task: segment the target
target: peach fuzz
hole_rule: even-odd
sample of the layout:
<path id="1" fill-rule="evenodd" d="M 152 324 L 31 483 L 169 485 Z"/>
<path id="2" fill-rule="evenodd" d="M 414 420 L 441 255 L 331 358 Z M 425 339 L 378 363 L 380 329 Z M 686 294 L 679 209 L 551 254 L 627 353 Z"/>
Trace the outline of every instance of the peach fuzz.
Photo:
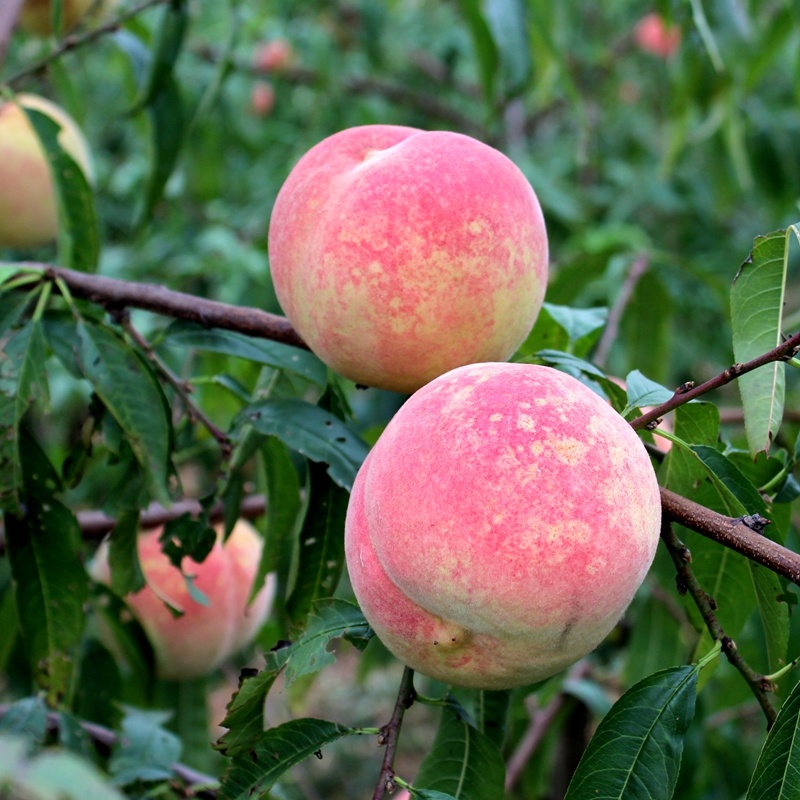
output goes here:
<path id="1" fill-rule="evenodd" d="M 484 362 L 449 371 L 414 394 L 392 419 L 357 474 L 347 514 L 345 540 L 348 569 L 354 592 L 368 621 L 389 650 L 414 670 L 447 683 L 482 689 L 502 689 L 541 681 L 580 659 L 598 645 L 620 619 L 651 565 L 659 538 L 661 509 L 658 484 L 646 450 L 634 431 L 604 400 L 574 378 L 549 367 Z"/>
<path id="2" fill-rule="evenodd" d="M 84 137 L 74 121 L 56 104 L 35 95 L 22 94 L 17 96 L 18 103 L 0 101 L 0 246 L 26 248 L 44 245 L 56 238 L 58 231 L 58 212 L 54 185 L 47 156 L 23 108 L 38 110 L 47 115 L 60 125 L 59 143 L 91 180 L 92 174 L 90 153 Z"/>
<path id="3" fill-rule="evenodd" d="M 519 169 L 504 154 L 468 136 L 450 132 L 427 132 L 408 127 L 377 125 L 346 129 L 320 142 L 301 158 L 282 187 L 275 203 L 269 229 L 270 264 L 275 289 L 284 312 L 314 352 L 333 369 L 358 383 L 408 393 L 450 369 L 467 363 L 507 359 L 527 336 L 541 308 L 547 277 L 548 246 L 544 221 L 536 195 Z"/>
<path id="4" fill-rule="evenodd" d="M 161 528 L 141 533 L 138 540 L 138 553 L 147 584 L 142 590 L 125 598 L 126 603 L 143 628 L 154 649 L 158 674 L 161 678 L 177 680 L 200 677 L 207 674 L 250 643 L 269 614 L 274 594 L 274 581 L 271 575 L 249 607 L 247 602 L 260 560 L 264 541 L 249 523 L 239 519 L 223 546 L 221 525 L 217 527 L 217 541 L 208 557 L 200 564 L 190 560 L 183 562 L 184 573 L 195 577 L 195 584 L 211 602 L 203 606 L 191 597 L 182 574 L 163 553 L 159 541 Z M 108 584 L 110 580 L 107 543 L 98 550 L 90 571 L 95 580 Z M 182 616 L 174 617 L 163 600 L 184 612 Z"/>

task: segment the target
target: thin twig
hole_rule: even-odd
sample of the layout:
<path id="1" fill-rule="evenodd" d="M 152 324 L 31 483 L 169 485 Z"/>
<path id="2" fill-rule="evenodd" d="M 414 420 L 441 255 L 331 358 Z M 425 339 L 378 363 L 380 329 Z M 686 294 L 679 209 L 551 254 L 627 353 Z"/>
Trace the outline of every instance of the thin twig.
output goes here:
<path id="1" fill-rule="evenodd" d="M 744 678 L 766 716 L 768 729 L 774 723 L 777 713 L 768 696 L 772 688 L 763 675 L 756 673 L 742 657 L 734 641 L 726 635 L 715 614 L 716 604 L 714 600 L 700 585 L 690 566 L 691 555 L 689 550 L 673 531 L 671 523 L 665 520 L 662 524 L 661 537 L 668 550 L 677 570 L 677 583 L 679 592 L 690 594 L 701 615 L 706 626 L 713 639 L 720 642 L 722 650 L 730 662 Z"/>
<path id="2" fill-rule="evenodd" d="M 608 320 L 594 353 L 593 360 L 599 367 L 604 367 L 611 349 L 618 335 L 623 314 L 629 303 L 638 281 L 647 270 L 649 264 L 648 260 L 643 254 L 634 259 L 617 296 L 609 312 Z"/>
<path id="3" fill-rule="evenodd" d="M 685 384 L 678 388 L 670 399 L 664 403 L 653 408 L 630 422 L 631 426 L 635 429 L 641 429 L 656 421 L 664 414 L 700 396 L 727 384 L 744 374 L 773 362 L 786 360 L 794 356 L 800 345 L 800 331 L 788 338 L 781 344 L 769 351 L 748 362 L 733 364 L 721 373 L 705 382 L 696 386 L 691 383 Z"/>
<path id="4" fill-rule="evenodd" d="M 405 667 L 402 677 L 393 713 L 389 723 L 382 728 L 378 742 L 386 747 L 378 780 L 372 800 L 383 800 L 387 792 L 391 793 L 394 787 L 393 780 L 394 776 L 393 765 L 400 731 L 405 711 L 413 704 L 415 697 L 413 682 L 414 673 L 409 667 Z"/>
<path id="5" fill-rule="evenodd" d="M 762 520 L 751 517 L 733 518 L 722 515 L 669 490 L 661 487 L 660 491 L 663 517 L 667 522 L 676 522 L 739 553 L 800 586 L 800 555 L 766 537 L 750 526 Z"/>
<path id="6" fill-rule="evenodd" d="M 150 345 L 132 324 L 127 313 L 121 316 L 121 323 L 123 328 L 138 346 L 143 350 L 158 372 L 173 388 L 181 399 L 190 420 L 199 422 L 204 426 L 219 445 L 224 460 L 229 459 L 231 452 L 231 442 L 227 435 L 215 425 L 211 419 L 196 405 L 190 395 L 191 387 L 171 371 L 155 353 Z"/>
<path id="7" fill-rule="evenodd" d="M 79 35 L 69 35 L 62 39 L 55 48 L 43 57 L 13 74 L 5 83 L 13 88 L 25 79 L 41 72 L 68 52 L 76 50 L 108 34 L 116 32 L 122 24 L 146 10 L 160 4 L 165 4 L 171 0 L 145 0 L 106 23 Z"/>

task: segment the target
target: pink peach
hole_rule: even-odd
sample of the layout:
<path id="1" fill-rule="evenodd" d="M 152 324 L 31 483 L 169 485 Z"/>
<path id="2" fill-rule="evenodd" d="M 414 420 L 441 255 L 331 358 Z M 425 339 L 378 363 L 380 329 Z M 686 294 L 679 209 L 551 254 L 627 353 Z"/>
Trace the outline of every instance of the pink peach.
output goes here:
<path id="1" fill-rule="evenodd" d="M 355 481 L 346 520 L 346 556 L 352 586 L 366 618 L 389 650 L 415 670 L 448 683 L 484 689 L 500 689 L 537 682 L 572 664 L 596 647 L 619 620 L 651 566 L 660 532 L 660 496 L 655 474 L 645 449 L 633 430 L 611 407 L 578 380 L 549 367 L 485 362 L 449 371 L 414 394 L 395 415 L 365 461 Z"/>
<path id="2" fill-rule="evenodd" d="M 142 626 L 154 649 L 159 677 L 176 680 L 199 677 L 210 672 L 250 643 L 269 614 L 274 593 L 274 581 L 271 575 L 252 603 L 247 604 L 260 559 L 264 541 L 249 523 L 239 519 L 223 546 L 222 527 L 217 528 L 217 541 L 208 557 L 200 564 L 187 559 L 183 564 L 183 571 L 194 578 L 195 585 L 210 601 L 208 605 L 200 604 L 190 596 L 184 577 L 162 552 L 159 540 L 161 528 L 141 533 L 138 540 L 138 554 L 148 586 L 124 599 Z M 96 581 L 110 583 L 107 545 L 103 543 L 93 562 L 91 572 Z M 165 604 L 164 600 L 184 613 L 176 618 Z"/>
<path id="3" fill-rule="evenodd" d="M 472 138 L 453 132 L 427 132 L 407 127 L 376 125 L 347 129 L 322 141 L 301 158 L 281 189 L 274 206 L 269 231 L 270 266 L 276 293 L 286 315 L 314 352 L 332 368 L 355 382 L 409 393 L 451 368 L 472 362 L 508 359 L 529 332 L 542 305 L 547 277 L 548 246 L 544 220 L 535 193 L 519 169 L 504 154 Z"/>
<path id="4" fill-rule="evenodd" d="M 678 50 L 681 40 L 681 31 L 679 27 L 670 25 L 658 14 L 654 12 L 646 15 L 639 20 L 634 29 L 634 40 L 641 50 L 663 59 L 668 59 Z"/>

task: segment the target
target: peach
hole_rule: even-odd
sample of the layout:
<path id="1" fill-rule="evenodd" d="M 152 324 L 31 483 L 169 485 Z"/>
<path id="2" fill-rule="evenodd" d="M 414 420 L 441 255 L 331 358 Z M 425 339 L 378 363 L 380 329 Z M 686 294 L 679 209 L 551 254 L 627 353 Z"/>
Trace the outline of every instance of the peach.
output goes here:
<path id="1" fill-rule="evenodd" d="M 677 50 L 681 41 L 681 31 L 679 27 L 667 24 L 665 20 L 657 13 L 649 13 L 640 19 L 634 28 L 634 41 L 641 50 L 663 59 L 669 59 Z"/>
<path id="2" fill-rule="evenodd" d="M 257 81 L 253 86 L 251 94 L 251 111 L 255 116 L 262 117 L 268 116 L 274 108 L 276 96 L 275 90 L 273 85 L 266 81 Z"/>
<path id="3" fill-rule="evenodd" d="M 517 364 L 484 363 L 461 367 L 446 373 L 414 394 L 392 419 L 358 472 L 347 513 L 345 539 L 347 565 L 354 592 L 368 621 L 389 650 L 414 670 L 447 683 L 482 689 L 503 689 L 540 681 L 575 662 L 596 647 L 622 616 L 652 563 L 660 531 L 660 496 L 655 474 L 645 448 L 628 424 L 601 398 L 576 379 L 549 367 Z"/>
<path id="4" fill-rule="evenodd" d="M 21 94 L 16 97 L 19 104 L 12 102 L 0 102 L 0 246 L 26 248 L 44 245 L 56 238 L 58 231 L 58 219 L 57 202 L 48 159 L 31 124 L 22 107 L 44 112 L 60 125 L 59 142 L 91 181 L 92 177 L 91 159 L 87 143 L 75 122 L 60 107 L 46 99 L 33 95 Z"/>
<path id="5" fill-rule="evenodd" d="M 300 159 L 281 189 L 275 203 L 269 229 L 269 253 L 274 288 L 286 315 L 314 352 L 333 369 L 358 383 L 409 393 L 450 369 L 469 363 L 509 358 L 530 330 L 542 305 L 547 277 L 548 244 L 544 221 L 535 193 L 519 169 L 505 155 L 471 137 L 451 132 L 426 132 L 409 127 L 374 125 L 346 129 L 320 142 Z"/>
<path id="6" fill-rule="evenodd" d="M 294 51 L 290 43 L 284 39 L 274 39 L 261 44 L 256 48 L 253 58 L 253 66 L 256 71 L 263 72 L 278 72 L 286 69 L 291 66 L 295 58 Z"/>
<path id="7" fill-rule="evenodd" d="M 84 21 L 96 21 L 107 15 L 116 3 L 115 0 L 62 0 L 61 10 L 62 32 L 67 33 Z M 19 16 L 19 27 L 27 33 L 40 36 L 48 36 L 53 34 L 52 4 L 51 0 L 25 0 Z"/>
<path id="8" fill-rule="evenodd" d="M 247 603 L 259 563 L 263 544 L 262 538 L 248 522 L 239 519 L 223 546 L 222 525 L 216 527 L 218 540 L 208 557 L 200 565 L 191 560 L 183 565 L 184 572 L 195 577 L 195 584 L 211 602 L 203 606 L 191 597 L 182 574 L 163 553 L 159 541 L 161 528 L 141 533 L 138 540 L 138 552 L 147 586 L 140 591 L 125 598 L 128 606 L 142 626 L 154 649 L 158 674 L 163 678 L 177 680 L 205 676 L 251 642 L 269 614 L 274 593 L 274 581 L 271 575 L 251 604 Z M 110 580 L 107 543 L 98 550 L 90 571 L 95 580 L 108 584 Z M 184 613 L 176 618 L 166 606 L 164 599 Z"/>

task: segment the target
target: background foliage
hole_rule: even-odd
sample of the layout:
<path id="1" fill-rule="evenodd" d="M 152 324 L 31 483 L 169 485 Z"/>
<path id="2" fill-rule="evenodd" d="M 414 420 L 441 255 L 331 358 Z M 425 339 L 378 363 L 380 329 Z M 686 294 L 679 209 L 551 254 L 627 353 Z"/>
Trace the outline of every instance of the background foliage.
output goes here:
<path id="1" fill-rule="evenodd" d="M 134 311 L 129 316 L 63 297 L 60 285 L 16 280 L 22 260 L 57 264 L 280 313 L 268 276 L 267 231 L 272 203 L 291 166 L 313 144 L 343 127 L 380 122 L 462 131 L 488 142 L 510 155 L 534 185 L 547 218 L 552 260 L 546 310 L 518 356 L 580 370 L 621 409 L 663 402 L 684 381 L 700 382 L 774 347 L 799 322 L 794 233 L 800 185 L 800 30 L 790 1 L 738 0 L 609 4 L 513 0 L 193 3 L 152 3 L 116 29 L 66 50 L 39 71 L 29 69 L 59 44 L 14 32 L 0 74 L 7 90 L 39 92 L 55 99 L 80 122 L 95 152 L 96 186 L 63 184 L 70 210 L 57 250 L 3 253 L 0 337 L 0 495 L 5 516 L 0 577 L 0 785 L 44 799 L 52 775 L 76 797 L 181 796 L 196 781 L 225 774 L 219 797 L 329 798 L 370 796 L 381 767 L 374 736 L 391 717 L 402 670 L 373 638 L 354 606 L 343 569 L 341 530 L 348 489 L 364 454 L 404 398 L 377 390 L 357 391 L 306 353 L 272 342 Z M 692 667 L 715 647 L 693 602 L 675 590 L 675 566 L 663 547 L 640 594 L 612 636 L 579 666 L 539 686 L 484 696 L 416 679 L 423 696 L 407 713 L 394 769 L 424 797 L 552 799 L 594 797 L 767 798 L 800 794 L 785 766 L 799 764 L 792 738 L 800 714 L 793 671 L 779 677 L 772 701 L 783 709 L 764 750 L 765 718 L 745 679 L 721 657 Z M 97 544 L 83 536 L 74 512 L 95 508 L 117 517 L 120 547 L 130 546 L 140 512 L 151 500 L 224 499 L 231 522 L 244 495 L 266 493 L 268 510 L 259 522 L 268 546 L 261 572 L 277 571 L 280 599 L 253 652 L 204 681 L 163 683 L 153 677 L 152 656 L 135 625 L 122 626 L 130 658 L 122 668 L 96 636 L 99 615 L 119 624 L 119 601 L 89 582 L 83 566 Z M 732 517 L 759 513 L 774 520 L 766 533 L 796 550 L 797 382 L 782 366 L 758 371 L 740 394 L 735 383 L 674 413 L 674 434 L 693 448 L 674 447 L 658 467 L 662 485 Z M 774 573 L 682 529 L 700 585 L 714 597 L 719 623 L 755 672 L 769 676 L 800 654 L 796 589 Z M 680 47 L 667 59 L 641 49 L 633 32 L 645 10 L 656 10 L 682 31 Z M 253 65 L 257 45 L 276 38 L 290 42 L 295 58 L 286 68 L 263 75 Z M 263 671 L 243 684 L 223 730 L 218 728 L 245 662 Z M 267 113 L 252 106 L 253 90 L 267 81 L 274 95 Z M 633 724 L 636 752 L 606 751 Z M 601 376 L 628 376 L 628 397 Z M 569 780 L 592 733 L 593 743 L 568 793 Z M 118 572 L 116 589 L 131 588 L 137 575 Z M 191 553 L 198 526 L 186 526 L 183 546 Z M 36 128 L 46 145 L 52 133 L 41 119 Z M 265 697 L 268 734 L 259 734 Z"/>

